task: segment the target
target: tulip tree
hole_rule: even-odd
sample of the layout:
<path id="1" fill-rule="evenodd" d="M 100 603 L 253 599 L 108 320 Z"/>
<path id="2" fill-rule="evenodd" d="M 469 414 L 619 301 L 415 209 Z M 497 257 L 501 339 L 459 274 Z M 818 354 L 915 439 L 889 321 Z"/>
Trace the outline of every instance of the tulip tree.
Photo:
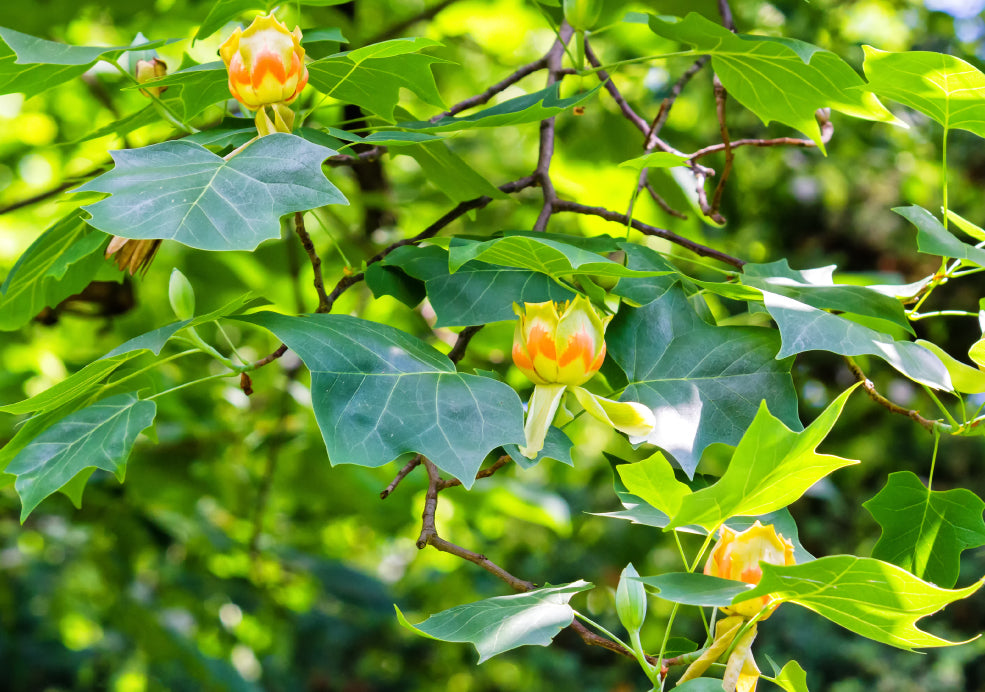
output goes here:
<path id="1" fill-rule="evenodd" d="M 652 690 L 751 690 L 758 684 L 799 692 L 811 687 L 812 672 L 789 656 L 777 665 L 756 650 L 774 635 L 772 611 L 799 608 L 882 645 L 908 650 L 955 645 L 964 634 L 930 634 L 920 619 L 976 593 L 985 577 L 962 569 L 962 553 L 985 545 L 984 503 L 971 489 L 937 486 L 934 478 L 962 437 L 981 448 L 984 336 L 961 358 L 948 353 L 927 324 L 956 318 L 985 329 L 980 305 L 940 303 L 946 285 L 972 284 L 985 268 L 985 231 L 949 206 L 947 150 L 956 129 L 985 137 L 985 74 L 956 55 L 865 46 L 851 57 L 734 17 L 727 0 L 689 13 L 686 3 L 662 3 L 659 15 L 613 2 L 529 0 L 544 50 L 533 62 L 502 67 L 472 94 L 450 96 L 444 80 L 456 70 L 439 40 L 415 36 L 449 1 L 373 40 L 350 42 L 338 26 L 317 24 L 327 2 L 286 3 L 249 25 L 271 3 L 217 1 L 198 18 L 196 41 L 223 40 L 220 63 L 191 50 L 169 69 L 155 55 L 189 39 L 162 34 L 114 47 L 75 46 L 0 27 L 0 94 L 56 94 L 103 68 L 113 74 L 111 99 L 142 104 L 79 140 L 110 143 L 106 164 L 50 195 L 5 207 L 4 212 L 56 198 L 60 214 L 19 257 L 0 286 L 0 330 L 20 334 L 98 281 L 117 282 L 141 266 L 138 286 L 170 283 L 154 265 L 177 257 L 169 292 L 176 317 L 125 334 L 61 380 L 0 404 L 0 413 L 22 423 L 0 449 L 0 486 L 18 499 L 25 532 L 64 495 L 84 509 L 89 485 L 107 483 L 100 469 L 126 484 L 175 424 L 168 419 L 191 393 L 225 392 L 261 421 L 282 387 L 279 420 L 303 415 L 324 442 L 312 464 L 386 469 L 385 501 L 415 478 L 424 492 L 407 500 L 421 517 L 416 546 L 425 565 L 438 551 L 498 580 L 481 598 L 429 614 L 408 600 L 389 623 L 432 640 L 472 644 L 481 663 L 524 646 L 548 646 L 565 629 L 611 654 L 611 666 L 634 660 Z M 935 268 L 923 276 L 886 276 L 874 264 L 852 274 L 749 254 L 726 217 L 737 161 L 773 148 L 834 161 L 852 135 L 940 142 L 939 190 L 929 207 L 895 189 L 887 205 L 913 227 L 906 253 L 929 255 Z M 543 484 L 555 465 L 607 464 L 614 466 L 607 505 L 572 506 L 592 525 L 644 524 L 650 543 L 635 546 L 631 564 L 533 573 L 498 558 L 497 541 L 469 519 L 469 492 Z M 867 435 L 844 411 L 900 416 L 923 436 L 907 470 L 885 476 L 869 502 L 871 541 L 856 555 L 804 550 L 797 527 L 807 496 L 861 463 L 825 439 Z M 630 185 L 607 201 L 581 195 L 607 175 L 594 160 L 558 162 L 558 152 L 577 140 L 603 135 L 580 125 L 593 111 L 619 114 L 636 151 L 611 165 Z M 305 294 L 253 279 L 252 253 L 300 245 Z M 378 221 L 358 243 L 337 240 L 354 207 L 380 217 L 385 190 L 362 187 L 369 171 L 394 173 L 400 220 Z M 246 291 L 215 311 L 209 275 L 181 270 L 227 260 L 238 264 Z M 675 104 L 694 89 L 710 95 L 712 137 L 682 136 Z M 820 352 L 834 371 L 824 400 L 806 405 L 802 369 Z M 520 173 L 503 183 L 474 163 L 478 150 Z M 644 96 L 642 66 L 669 73 L 668 85 Z M 652 544 L 679 552 L 679 567 L 649 563 Z M 156 502 L 173 514 L 167 486 L 192 482 L 177 470 L 168 477 Z M 417 205 L 415 186 L 434 185 L 448 200 Z M 766 534 L 774 548 L 738 547 L 724 544 Z M 616 596 L 601 610 L 582 595 L 593 589 Z M 249 545 L 256 554 L 265 528 L 261 509 Z M 536 133 L 529 151 L 514 150 L 518 132 Z M 373 514 L 374 491 L 362 487 L 361 512 Z M 442 511 L 453 492 L 456 520 L 446 524 Z M 268 491 L 277 470 L 271 462 L 262 482 Z M 703 628 L 703 642 L 677 636 Z M 624 45 L 657 47 L 627 55 Z"/>

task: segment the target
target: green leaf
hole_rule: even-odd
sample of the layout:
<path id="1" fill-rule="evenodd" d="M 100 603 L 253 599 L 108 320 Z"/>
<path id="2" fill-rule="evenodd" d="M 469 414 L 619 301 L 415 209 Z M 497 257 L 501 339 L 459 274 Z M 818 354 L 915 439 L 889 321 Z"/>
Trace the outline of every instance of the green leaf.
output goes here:
<path id="1" fill-rule="evenodd" d="M 117 166 L 112 170 L 75 190 L 112 193 L 110 197 L 82 208 L 92 214 L 90 224 L 108 233 L 130 238 L 158 238 L 175 240 L 189 246 L 207 250 L 253 250 L 264 240 L 280 237 L 280 217 L 291 212 L 303 211 L 330 204 L 347 204 L 345 197 L 322 173 L 321 162 L 335 152 L 290 134 L 275 133 L 261 138 L 227 161 L 199 145 L 183 141 L 167 142 L 139 149 L 113 152 Z"/>
<path id="2" fill-rule="evenodd" d="M 799 428 L 796 394 L 789 374 L 791 360 L 780 361 L 775 358 L 780 345 L 776 330 L 754 327 L 715 327 L 703 321 L 690 305 L 681 288 L 675 285 L 656 300 L 636 310 L 623 308 L 610 325 L 606 339 L 609 354 L 626 374 L 629 383 L 620 399 L 644 403 L 653 410 L 657 427 L 648 440 L 672 455 L 690 477 L 705 447 L 716 442 L 736 444 L 756 414 L 759 401 L 769 400 L 782 421 Z"/>
<path id="3" fill-rule="evenodd" d="M 751 584 L 698 573 L 667 573 L 655 576 L 637 578 L 644 584 L 654 590 L 654 593 L 662 599 L 686 605 L 709 607 L 720 607 L 730 605 L 735 597 L 753 588 Z"/>
<path id="4" fill-rule="evenodd" d="M 928 211 L 916 205 L 893 208 L 895 212 L 909 221 L 917 228 L 917 244 L 919 251 L 927 254 L 960 259 L 975 265 L 985 267 L 985 249 L 978 248 L 961 241 L 952 234 Z"/>
<path id="5" fill-rule="evenodd" d="M 870 46 L 863 46 L 865 57 L 863 68 L 869 83 L 867 87 L 880 96 L 897 101 L 928 116 L 948 129 L 957 128 L 967 130 L 985 138 L 985 76 L 972 65 L 956 57 L 942 53 L 918 51 L 895 53 L 878 50 Z"/>
<path id="6" fill-rule="evenodd" d="M 509 196 L 493 185 L 458 156 L 443 142 L 423 142 L 402 147 L 392 153 L 396 155 L 406 155 L 412 157 L 420 166 L 426 177 L 444 194 L 455 203 L 483 196 L 488 196 L 494 199 L 504 199 Z"/>
<path id="7" fill-rule="evenodd" d="M 669 517 L 677 513 L 685 496 L 691 494 L 691 489 L 685 484 L 677 480 L 673 468 L 661 452 L 657 452 L 646 459 L 635 463 L 618 465 L 616 469 L 627 490 L 631 493 L 659 510 Z"/>
<path id="8" fill-rule="evenodd" d="M 232 98 L 228 86 L 228 75 L 224 64 L 220 61 L 190 65 L 165 76 L 137 85 L 130 85 L 127 89 L 145 89 L 149 87 L 167 87 L 176 91 L 169 90 L 164 97 L 168 105 L 180 104 L 180 111 L 186 120 L 194 117 L 213 104 L 227 101 Z"/>
<path id="9" fill-rule="evenodd" d="M 476 260 L 498 265 L 527 269 L 545 274 L 555 279 L 568 278 L 576 274 L 591 276 L 624 277 L 649 277 L 670 275 L 672 271 L 639 271 L 630 269 L 597 254 L 567 243 L 541 238 L 514 235 L 482 242 L 457 238 L 452 240 L 449 250 L 449 268 L 453 273 L 469 261 Z"/>
<path id="10" fill-rule="evenodd" d="M 7 467 L 6 471 L 17 477 L 15 488 L 22 502 L 21 523 L 25 520 L 41 501 L 67 484 L 78 474 L 88 468 L 93 467 L 114 473 L 122 483 L 125 473 L 127 459 L 139 433 L 151 425 L 156 414 L 156 404 L 151 401 L 142 401 L 132 394 L 121 394 L 104 400 L 74 413 L 59 421 L 26 445 Z"/>
<path id="11" fill-rule="evenodd" d="M 979 242 L 985 242 L 985 230 L 978 226 L 951 210 L 947 210 L 947 218 L 968 235 Z"/>
<path id="12" fill-rule="evenodd" d="M 48 411 L 80 398 L 91 392 L 97 387 L 113 372 L 126 362 L 139 355 L 141 351 L 132 351 L 107 358 L 100 359 L 88 364 L 82 369 L 40 393 L 22 401 L 0 407 L 0 412 L 11 414 Z"/>
<path id="13" fill-rule="evenodd" d="M 212 5 L 194 37 L 194 42 L 207 38 L 244 12 L 251 10 L 265 10 L 267 6 L 266 0 L 217 0 Z"/>
<path id="14" fill-rule="evenodd" d="M 892 473 L 883 489 L 875 496 L 863 504 L 882 528 L 882 534 L 872 551 L 872 557 L 900 566 L 918 577 L 948 588 L 953 587 L 959 576 L 961 551 L 985 545 L 985 522 L 982 515 L 985 510 L 985 503 L 971 491 L 961 488 L 944 491 L 931 491 L 913 472 L 902 471 Z"/>
<path id="15" fill-rule="evenodd" d="M 697 52 L 711 55 L 713 69 L 731 96 L 755 113 L 766 125 L 775 120 L 800 130 L 824 150 L 820 129 L 814 115 L 818 108 L 828 107 L 855 117 L 892 123 L 895 118 L 865 86 L 864 80 L 836 54 L 796 40 L 734 34 L 723 26 L 692 12 L 683 19 L 649 16 L 649 26 L 656 34 L 692 45 Z"/>
<path id="16" fill-rule="evenodd" d="M 611 292 L 640 305 L 644 305 L 658 298 L 679 281 L 680 277 L 675 267 L 666 260 L 658 253 L 650 248 L 625 241 L 618 246 L 626 253 L 626 266 L 634 270 L 655 273 L 646 277 L 640 276 L 626 277 L 621 279 Z M 670 272 L 662 276 L 661 272 Z"/>
<path id="17" fill-rule="evenodd" d="M 32 319 L 45 307 L 53 307 L 66 298 L 79 292 L 92 281 L 99 269 L 105 266 L 102 250 L 108 241 L 107 236 L 90 227 L 82 218 L 82 212 L 77 209 L 64 217 L 42 233 L 20 257 L 0 287 L 0 332 L 18 329 Z"/>
<path id="18" fill-rule="evenodd" d="M 418 52 L 427 48 L 443 46 L 440 42 L 431 39 L 420 37 L 403 37 L 372 44 L 349 51 L 345 55 L 353 62 L 358 65 L 369 59 L 379 59 L 399 56 Z"/>
<path id="19" fill-rule="evenodd" d="M 915 343 L 925 348 L 935 355 L 944 365 L 950 377 L 954 390 L 958 392 L 976 394 L 985 392 L 985 371 L 968 365 L 952 357 L 937 345 L 932 342 L 918 339 Z"/>
<path id="20" fill-rule="evenodd" d="M 816 308 L 850 313 L 886 321 L 915 334 L 900 300 L 863 286 L 835 284 L 832 277 L 834 266 L 800 271 L 792 270 L 785 259 L 767 264 L 757 264 L 749 263 L 743 266 L 742 280 L 743 284 L 785 296 Z"/>
<path id="21" fill-rule="evenodd" d="M 618 166 L 630 168 L 640 171 L 645 168 L 668 168 L 685 165 L 687 159 L 678 155 L 665 152 L 651 152 L 651 153 L 621 162 Z"/>
<path id="22" fill-rule="evenodd" d="M 114 61 L 125 52 L 147 50 L 164 45 L 172 41 L 157 41 L 130 46 L 98 47 L 75 46 L 49 41 L 15 31 L 4 27 L 0 28 L 0 94 L 23 93 L 28 98 L 82 75 L 99 59 Z"/>
<path id="23" fill-rule="evenodd" d="M 149 104 L 142 109 L 114 121 L 87 134 L 67 144 L 76 144 L 110 135 L 115 135 L 121 138 L 136 130 L 156 122 L 161 118 L 153 104 Z"/>
<path id="24" fill-rule="evenodd" d="M 440 58 L 418 54 L 409 54 L 380 58 L 370 58 L 357 63 L 347 54 L 343 53 L 314 61 L 308 65 L 310 83 L 325 94 L 330 95 L 341 101 L 358 105 L 378 115 L 388 122 L 394 122 L 394 110 L 399 101 L 399 90 L 405 88 L 412 92 L 427 104 L 444 109 L 445 105 L 439 93 L 431 70 L 434 64 L 448 62 Z"/>
<path id="25" fill-rule="evenodd" d="M 301 42 L 303 46 L 320 42 L 348 43 L 348 39 L 343 34 L 341 29 L 337 27 L 327 27 L 325 28 L 302 30 L 302 40 Z M 338 0 L 338 5 L 349 0 Z"/>
<path id="26" fill-rule="evenodd" d="M 435 326 L 467 326 L 516 319 L 511 304 L 527 302 L 562 301 L 572 299 L 576 293 L 562 287 L 543 274 L 526 270 L 509 268 L 478 262 L 468 262 L 452 275 L 448 272 L 448 252 L 434 246 L 421 247 L 405 246 L 396 249 L 383 261 L 384 267 L 398 267 L 408 275 L 424 282 L 427 295 L 437 317 Z M 367 271 L 367 282 L 371 284 L 374 264 Z M 376 281 L 374 291 L 382 287 Z"/>
<path id="27" fill-rule="evenodd" d="M 789 661 L 784 666 L 782 670 L 771 680 L 787 692 L 808 692 L 806 672 L 797 661 Z"/>
<path id="28" fill-rule="evenodd" d="M 269 329 L 300 357 L 312 374 L 311 388 L 314 411 L 332 464 L 350 463 L 370 467 L 382 466 L 406 452 L 419 452 L 470 488 L 484 457 L 497 446 L 523 443 L 522 408 L 518 395 L 507 385 L 489 378 L 458 373 L 449 359 L 423 342 L 396 328 L 344 315 L 313 315 L 294 317 L 264 312 L 237 318 Z"/>
<path id="29" fill-rule="evenodd" d="M 946 368 L 934 354 L 916 343 L 894 339 L 887 334 L 764 289 L 763 296 L 766 308 L 779 327 L 782 339 L 782 347 L 777 357 L 781 358 L 808 351 L 821 350 L 851 356 L 867 354 L 877 356 L 914 381 L 939 389 L 952 391 L 952 385 Z"/>
<path id="30" fill-rule="evenodd" d="M 879 560 L 848 555 L 837 555 L 794 566 L 779 566 L 761 562 L 763 576 L 756 588 L 737 597 L 733 603 L 771 594 L 780 599 L 798 604 L 815 612 L 857 634 L 902 649 L 948 646 L 956 644 L 918 629 L 915 622 L 951 603 L 969 596 L 978 590 L 983 582 L 979 581 L 965 588 L 956 590 L 943 589 L 921 580 L 901 568 Z"/>
<path id="31" fill-rule="evenodd" d="M 672 689 L 676 692 L 722 692 L 724 688 L 721 679 L 703 677 L 687 680 L 683 684 L 677 685 Z"/>
<path id="32" fill-rule="evenodd" d="M 467 116 L 444 116 L 436 121 L 420 121 L 400 122 L 400 127 L 415 130 L 434 132 L 443 132 L 482 128 L 510 126 L 541 121 L 582 103 L 594 96 L 601 86 L 597 86 L 589 91 L 576 94 L 567 98 L 559 98 L 559 84 L 553 84 L 539 91 L 514 98 Z"/>
<path id="33" fill-rule="evenodd" d="M 442 641 L 472 643 L 479 654 L 479 664 L 496 655 L 524 645 L 548 646 L 557 634 L 572 623 L 575 614 L 568 602 L 574 595 L 592 588 L 592 584 L 579 580 L 569 584 L 539 589 L 519 594 L 491 598 L 452 608 L 433 615 L 418 625 L 410 624 L 399 609 L 395 607 L 400 624 L 422 636 Z"/>
<path id="34" fill-rule="evenodd" d="M 839 417 L 848 397 L 858 385 L 856 384 L 841 394 L 802 432 L 794 432 L 772 415 L 763 400 L 752 423 L 739 442 L 725 472 L 716 484 L 684 497 L 680 509 L 667 528 L 696 524 L 711 532 L 732 516 L 756 516 L 783 508 L 795 501 L 812 485 L 835 470 L 859 462 L 835 456 L 816 454 L 816 448 L 830 431 Z"/>
<path id="35" fill-rule="evenodd" d="M 569 437 L 557 427 L 551 426 L 548 430 L 543 447 L 534 459 L 527 458 L 519 450 L 519 446 L 515 444 L 504 445 L 504 450 L 521 468 L 528 469 L 538 464 L 545 459 L 552 459 L 569 466 L 575 466 L 570 456 L 573 443 Z"/>

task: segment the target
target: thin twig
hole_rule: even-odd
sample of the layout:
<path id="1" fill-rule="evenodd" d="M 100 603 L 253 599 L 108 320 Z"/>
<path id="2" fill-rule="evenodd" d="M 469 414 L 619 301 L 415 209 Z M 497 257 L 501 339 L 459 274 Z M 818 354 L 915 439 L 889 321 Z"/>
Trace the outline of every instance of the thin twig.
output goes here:
<path id="1" fill-rule="evenodd" d="M 648 152 L 658 145 L 654 138 L 658 138 L 663 126 L 666 122 L 677 99 L 691 80 L 707 63 L 711 59 L 707 55 L 699 58 L 684 72 L 672 86 L 668 95 L 662 102 L 659 111 L 652 124 L 646 131 L 647 137 L 646 146 Z"/>
<path id="2" fill-rule="evenodd" d="M 454 345 L 448 355 L 448 357 L 453 363 L 457 364 L 464 356 L 469 343 L 476 333 L 481 330 L 484 325 L 476 325 L 467 327 L 460 332 Z"/>
<path id="3" fill-rule="evenodd" d="M 417 454 L 406 464 L 399 471 L 394 478 L 380 494 L 380 499 L 386 499 L 397 487 L 406 476 L 422 463 L 423 455 Z"/>
<path id="4" fill-rule="evenodd" d="M 817 147 L 817 143 L 812 140 L 789 137 L 766 139 L 743 139 L 735 140 L 730 143 L 731 149 L 749 146 L 758 147 L 791 146 L 807 148 Z M 834 128 L 830 120 L 830 109 L 819 109 L 815 115 L 820 125 L 822 143 L 827 144 L 833 136 Z M 714 153 L 726 150 L 724 144 L 716 144 L 702 148 L 687 156 L 689 160 L 694 161 Z"/>
<path id="5" fill-rule="evenodd" d="M 724 26 L 734 33 L 736 30 L 732 11 L 727 0 L 718 0 L 718 6 L 719 12 L 722 18 L 722 22 Z"/>
<path id="6" fill-rule="evenodd" d="M 685 220 L 689 217 L 687 215 L 671 207 L 653 187 L 648 181 L 644 181 L 644 188 L 650 195 L 654 201 L 663 211 L 672 216 Z"/>
<path id="7" fill-rule="evenodd" d="M 331 167 L 353 166 L 361 163 L 365 163 L 375 161 L 381 158 L 388 151 L 386 147 L 378 145 L 354 155 L 338 154 L 330 157 L 324 162 Z"/>
<path id="8" fill-rule="evenodd" d="M 476 479 L 488 478 L 510 463 L 513 459 L 508 455 L 505 454 L 500 457 L 493 464 L 486 468 L 480 470 L 476 475 Z M 447 488 L 460 486 L 463 483 L 455 477 L 450 479 L 440 479 L 437 486 L 437 490 L 440 491 Z"/>
<path id="9" fill-rule="evenodd" d="M 314 312 L 319 313 L 328 312 L 330 305 L 325 289 L 321 260 L 305 227 L 303 212 L 295 212 L 294 217 L 295 230 L 308 257 L 314 273 L 313 284 L 319 299 L 318 306 Z"/>
<path id="10" fill-rule="evenodd" d="M 538 59 L 519 68 L 503 80 L 491 86 L 481 93 L 466 99 L 454 105 L 446 111 L 431 118 L 430 122 L 434 123 L 445 117 L 451 116 L 479 105 L 487 103 L 492 97 L 508 88 L 525 77 L 547 67 L 547 55 Z"/>
<path id="11" fill-rule="evenodd" d="M 550 168 L 555 148 L 555 116 L 540 121 L 538 161 L 533 175 L 543 190 L 543 206 L 533 227 L 534 231 L 544 231 L 553 212 L 553 205 L 557 198 L 557 194 L 550 176 Z M 565 46 L 570 39 L 573 31 L 566 22 L 562 22 L 557 39 L 545 57 L 548 74 L 547 85 L 550 86 L 558 81 L 564 53 Z"/>
<path id="12" fill-rule="evenodd" d="M 733 167 L 734 155 L 732 148 L 726 120 L 727 92 L 716 74 L 714 78 L 714 91 L 716 103 L 716 110 L 725 156 L 725 162 L 715 190 L 708 215 L 721 223 L 725 221 L 719 212 L 720 205 L 724 190 L 724 187 Z M 719 3 L 727 8 L 727 3 Z"/>
<path id="13" fill-rule="evenodd" d="M 603 84 L 606 90 L 619 107 L 625 117 L 644 133 L 648 132 L 648 126 L 646 120 L 636 113 L 615 85 L 608 72 L 603 69 L 599 69 L 596 73 L 597 77 Z M 585 49 L 585 57 L 593 67 L 597 68 L 601 67 L 601 62 L 590 46 L 589 41 L 586 39 L 584 47 Z"/>
<path id="14" fill-rule="evenodd" d="M 913 420 L 929 432 L 933 432 L 937 422 L 923 417 L 918 411 L 906 408 L 889 400 L 875 389 L 874 385 L 851 357 L 845 355 L 844 359 L 849 369 L 858 381 L 862 383 L 862 387 L 871 399 L 890 411 L 907 417 Z"/>
<path id="15" fill-rule="evenodd" d="M 662 238 L 683 247 L 700 256 L 713 258 L 737 268 L 741 268 L 745 264 L 744 260 L 734 257 L 715 249 L 700 244 L 678 235 L 668 230 L 655 227 L 632 218 L 631 224 L 633 228 L 647 235 Z M 559 200 L 554 203 L 555 212 L 570 212 L 596 216 L 625 226 L 631 222 L 627 215 L 600 207 L 593 207 L 566 200 Z"/>

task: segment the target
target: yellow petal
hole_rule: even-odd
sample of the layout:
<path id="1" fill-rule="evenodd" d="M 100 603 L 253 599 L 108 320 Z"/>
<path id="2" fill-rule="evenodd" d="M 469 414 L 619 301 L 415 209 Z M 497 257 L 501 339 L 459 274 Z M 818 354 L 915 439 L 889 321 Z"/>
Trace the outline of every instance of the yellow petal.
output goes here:
<path id="1" fill-rule="evenodd" d="M 595 395 L 580 387 L 573 387 L 572 391 L 587 413 L 616 429 L 629 435 L 631 442 L 642 441 L 648 437 L 655 427 L 655 419 L 651 410 L 642 404 L 635 402 L 618 402 Z"/>
<path id="2" fill-rule="evenodd" d="M 543 448 L 547 432 L 555 416 L 566 388 L 564 385 L 550 384 L 546 385 L 536 385 L 529 401 L 525 429 L 526 445 L 519 448 L 522 455 L 533 460 Z"/>

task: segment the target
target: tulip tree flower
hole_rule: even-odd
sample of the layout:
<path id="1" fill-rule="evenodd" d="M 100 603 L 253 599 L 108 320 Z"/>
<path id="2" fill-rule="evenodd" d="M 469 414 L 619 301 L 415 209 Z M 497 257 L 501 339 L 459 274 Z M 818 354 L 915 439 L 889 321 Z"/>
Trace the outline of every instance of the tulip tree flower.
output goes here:
<path id="1" fill-rule="evenodd" d="M 308 81 L 308 73 L 304 60 L 305 52 L 300 43 L 302 34 L 297 26 L 292 33 L 272 15 L 258 16 L 246 30 L 237 28 L 220 47 L 219 52 L 227 68 L 229 89 L 234 98 L 247 108 L 256 111 L 256 122 L 260 136 L 276 132 L 291 132 L 295 114 L 286 106 L 296 99 Z"/>
<path id="2" fill-rule="evenodd" d="M 138 82 L 142 84 L 162 77 L 167 74 L 167 63 L 156 56 L 150 60 L 139 60 L 136 65 L 135 70 L 135 76 Z M 152 96 L 160 97 L 163 92 L 167 90 L 166 86 L 162 87 L 150 87 L 147 89 L 141 89 L 140 92 L 146 96 Z"/>
<path id="3" fill-rule="evenodd" d="M 632 441 L 642 441 L 654 429 L 655 421 L 651 410 L 636 402 L 618 402 L 594 395 L 580 386 L 597 373 L 605 358 L 604 330 L 611 317 L 601 318 L 586 297 L 578 296 L 572 301 L 561 304 L 553 302 L 514 304 L 514 310 L 519 318 L 516 326 L 512 354 L 515 365 L 536 385 L 528 406 L 525 430 L 526 444 L 519 450 L 528 458 L 535 458 L 542 449 L 547 432 L 560 406 L 564 393 L 570 388 L 587 412 L 607 424 L 630 435 Z"/>

